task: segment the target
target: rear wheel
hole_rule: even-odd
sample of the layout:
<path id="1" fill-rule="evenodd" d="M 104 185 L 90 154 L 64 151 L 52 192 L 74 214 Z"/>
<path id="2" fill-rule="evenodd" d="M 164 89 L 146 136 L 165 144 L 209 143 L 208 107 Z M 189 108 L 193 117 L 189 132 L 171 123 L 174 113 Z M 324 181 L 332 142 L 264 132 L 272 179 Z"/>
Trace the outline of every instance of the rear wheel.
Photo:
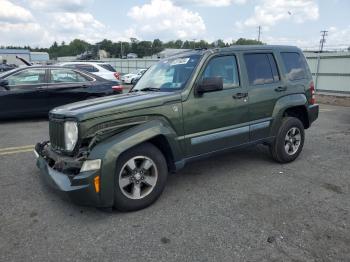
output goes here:
<path id="1" fill-rule="evenodd" d="M 304 143 L 305 134 L 304 131 L 304 127 L 302 123 L 298 118 L 292 117 L 287 117 L 283 119 L 274 143 L 270 147 L 270 151 L 273 158 L 278 162 L 283 163 L 287 163 L 293 161 L 298 157 L 302 150 Z"/>
<path id="2" fill-rule="evenodd" d="M 133 211 L 145 208 L 155 202 L 162 192 L 166 183 L 168 171 L 165 158 L 158 148 L 149 143 L 145 143 L 127 151 L 121 155 L 117 162 L 117 169 L 115 183 L 114 206 L 117 209 L 121 211 Z"/>

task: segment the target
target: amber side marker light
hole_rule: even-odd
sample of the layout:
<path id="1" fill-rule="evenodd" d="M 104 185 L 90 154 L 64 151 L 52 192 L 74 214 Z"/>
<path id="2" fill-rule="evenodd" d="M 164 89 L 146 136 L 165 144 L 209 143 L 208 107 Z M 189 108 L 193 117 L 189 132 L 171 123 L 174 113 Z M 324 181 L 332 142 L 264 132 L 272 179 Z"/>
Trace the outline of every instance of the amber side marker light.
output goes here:
<path id="1" fill-rule="evenodd" d="M 100 191 L 100 176 L 96 176 L 94 179 L 94 185 L 96 193 L 99 193 Z"/>

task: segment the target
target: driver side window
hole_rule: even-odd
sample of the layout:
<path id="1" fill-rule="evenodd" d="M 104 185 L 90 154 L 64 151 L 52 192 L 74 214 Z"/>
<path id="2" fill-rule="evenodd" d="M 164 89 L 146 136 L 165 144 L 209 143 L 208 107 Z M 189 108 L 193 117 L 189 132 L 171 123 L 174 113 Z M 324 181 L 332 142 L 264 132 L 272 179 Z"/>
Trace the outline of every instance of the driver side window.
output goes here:
<path id="1" fill-rule="evenodd" d="M 27 69 L 17 73 L 6 78 L 8 81 L 10 86 L 31 85 L 42 84 L 46 83 L 46 79 L 45 76 L 46 74 L 45 69 Z"/>
<path id="2" fill-rule="evenodd" d="M 216 57 L 210 60 L 205 69 L 201 78 L 201 79 L 213 77 L 221 77 L 223 80 L 223 88 L 226 89 L 237 87 L 239 86 L 239 77 L 237 64 L 236 57 L 234 56 L 219 56 L 221 57 Z"/>

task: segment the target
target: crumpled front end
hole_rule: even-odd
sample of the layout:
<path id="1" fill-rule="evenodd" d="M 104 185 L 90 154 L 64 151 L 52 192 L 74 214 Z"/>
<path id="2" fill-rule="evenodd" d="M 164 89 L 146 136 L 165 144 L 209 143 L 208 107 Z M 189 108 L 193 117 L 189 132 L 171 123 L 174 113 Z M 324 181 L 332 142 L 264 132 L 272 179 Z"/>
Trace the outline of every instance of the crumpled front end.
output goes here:
<path id="1" fill-rule="evenodd" d="M 100 207 L 104 206 L 101 200 L 100 175 L 101 170 L 90 170 L 81 172 L 84 162 L 87 160 L 85 156 L 78 158 L 61 156 L 51 149 L 49 142 L 42 143 L 38 143 L 35 148 L 35 153 L 37 157 L 37 166 L 40 170 L 42 179 L 51 187 L 56 191 L 68 196 L 72 201 L 80 205 L 84 205 Z"/>

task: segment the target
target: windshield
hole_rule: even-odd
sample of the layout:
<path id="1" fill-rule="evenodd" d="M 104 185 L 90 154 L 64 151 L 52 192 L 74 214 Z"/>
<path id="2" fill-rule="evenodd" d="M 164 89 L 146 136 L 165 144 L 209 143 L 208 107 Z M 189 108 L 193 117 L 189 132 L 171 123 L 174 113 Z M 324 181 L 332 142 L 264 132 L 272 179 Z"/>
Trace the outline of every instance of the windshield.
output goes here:
<path id="1" fill-rule="evenodd" d="M 132 90 L 133 91 L 147 90 L 158 91 L 174 91 L 183 89 L 191 75 L 198 63 L 200 56 L 198 55 L 192 55 L 178 58 L 168 59 L 163 60 L 154 65 L 148 69 L 140 79 Z"/>

